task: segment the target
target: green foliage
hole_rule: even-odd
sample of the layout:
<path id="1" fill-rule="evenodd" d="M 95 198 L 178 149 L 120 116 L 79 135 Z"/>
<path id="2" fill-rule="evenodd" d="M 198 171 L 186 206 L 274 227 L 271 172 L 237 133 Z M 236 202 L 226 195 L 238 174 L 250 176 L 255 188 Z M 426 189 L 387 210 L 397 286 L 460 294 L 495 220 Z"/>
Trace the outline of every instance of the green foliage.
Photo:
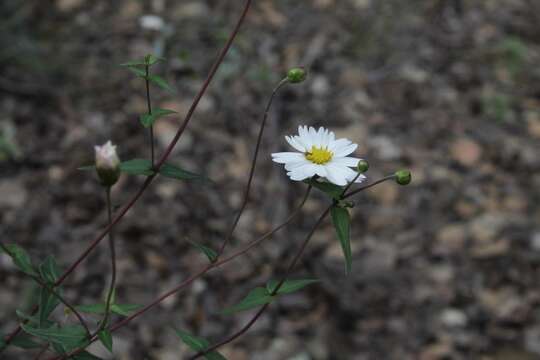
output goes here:
<path id="1" fill-rule="evenodd" d="M 143 306 L 135 304 L 116 304 L 112 303 L 110 307 L 111 312 L 121 316 L 128 316 L 134 311 L 139 310 Z M 91 305 L 83 305 L 75 306 L 75 309 L 83 313 L 96 314 L 104 314 L 106 309 L 106 304 L 93 304 Z"/>
<path id="2" fill-rule="evenodd" d="M 144 159 L 133 159 L 125 161 L 120 164 L 120 168 L 121 172 L 132 175 L 142 175 L 149 176 L 153 174 L 152 165 L 150 160 Z"/>
<path id="3" fill-rule="evenodd" d="M 18 333 L 13 339 L 10 344 L 16 347 L 18 347 L 24 349 L 35 349 L 40 348 L 44 345 L 43 344 L 35 341 L 31 336 L 23 332 Z"/>
<path id="4" fill-rule="evenodd" d="M 195 242 L 189 241 L 195 248 L 206 256 L 211 263 L 215 262 L 216 261 L 218 256 L 217 252 L 210 248 L 201 244 L 199 244 Z"/>
<path id="5" fill-rule="evenodd" d="M 41 279 L 45 282 L 52 285 L 56 282 L 60 275 L 60 269 L 58 265 L 54 256 L 50 255 L 39 265 L 39 271 Z"/>
<path id="6" fill-rule="evenodd" d="M 47 320 L 50 315 L 60 303 L 60 300 L 54 295 L 46 288 L 42 287 L 40 290 L 39 303 L 39 310 L 38 314 L 39 318 L 39 327 L 42 328 L 46 325 Z"/>
<path id="7" fill-rule="evenodd" d="M 106 329 L 102 329 L 98 334 L 98 337 L 100 341 L 104 346 L 107 349 L 112 353 L 113 349 L 113 340 L 112 335 L 110 331 Z"/>
<path id="8" fill-rule="evenodd" d="M 172 110 L 157 108 L 158 109 L 153 109 L 152 114 L 145 114 L 140 116 L 140 121 L 142 125 L 146 128 L 147 128 L 151 126 L 155 123 L 155 121 L 161 117 L 173 114 L 178 112 Z"/>
<path id="9" fill-rule="evenodd" d="M 86 339 L 86 330 L 80 325 L 73 325 L 65 326 L 60 328 L 56 324 L 49 328 L 44 329 L 32 327 L 26 324 L 21 324 L 21 328 L 27 333 L 51 343 L 60 345 L 65 351 L 69 351 L 84 344 L 89 339 Z"/>
<path id="10" fill-rule="evenodd" d="M 6 254 L 11 257 L 13 262 L 17 267 L 18 269 L 27 274 L 33 276 L 38 276 L 38 274 L 34 268 L 32 264 L 31 260 L 29 256 L 25 250 L 19 246 L 15 244 L 5 244 L 5 249 L 2 247 L 0 247 L 0 251 L 8 253 Z"/>
<path id="11" fill-rule="evenodd" d="M 344 189 L 343 187 L 327 182 L 320 182 L 315 179 L 311 178 L 312 179 L 304 180 L 305 183 L 309 184 L 330 196 L 332 198 L 336 200 L 340 200 Z"/>
<path id="12" fill-rule="evenodd" d="M 526 43 L 518 37 L 509 36 L 502 40 L 498 47 L 498 50 L 506 67 L 512 76 L 517 75 L 521 70 L 525 62 L 528 50 Z"/>
<path id="13" fill-rule="evenodd" d="M 249 292 L 248 295 L 237 304 L 229 308 L 225 309 L 222 313 L 227 315 L 232 314 L 236 312 L 248 310 L 271 302 L 274 300 L 275 296 L 270 295 L 267 289 L 263 287 L 257 287 Z"/>
<path id="14" fill-rule="evenodd" d="M 166 80 L 161 77 L 157 75 L 148 75 L 146 78 L 152 83 L 167 91 L 172 92 L 174 92 L 174 90 L 166 81 Z"/>
<path id="15" fill-rule="evenodd" d="M 177 336 L 191 349 L 197 352 L 205 351 L 211 344 L 205 339 L 200 337 L 194 336 L 188 333 L 181 330 L 175 330 Z M 213 351 L 209 353 L 204 355 L 204 358 L 208 360 L 226 360 L 226 358 L 217 351 Z"/>
<path id="16" fill-rule="evenodd" d="M 482 110 L 484 114 L 494 119 L 499 122 L 502 122 L 509 118 L 512 112 L 512 99 L 511 97 L 501 93 L 494 93 L 496 94 L 487 95 L 483 97 L 482 102 Z"/>
<path id="17" fill-rule="evenodd" d="M 344 208 L 337 206 L 333 206 L 331 209 L 331 216 L 336 233 L 341 244 L 342 249 L 344 256 L 346 264 L 346 273 L 349 274 L 351 270 L 352 256 L 350 241 L 350 216 L 348 210 Z"/>
<path id="18" fill-rule="evenodd" d="M 277 295 L 292 293 L 297 291 L 309 285 L 319 282 L 319 280 L 315 279 L 301 279 L 299 280 L 286 280 L 279 289 L 276 294 Z M 266 288 L 269 294 L 273 293 L 275 289 L 280 282 L 276 280 L 271 280 L 267 283 Z"/>
<path id="19" fill-rule="evenodd" d="M 208 179 L 203 176 L 183 169 L 177 166 L 168 163 L 164 163 L 161 167 L 159 171 L 160 175 L 170 178 L 181 180 L 204 180 L 208 181 Z"/>

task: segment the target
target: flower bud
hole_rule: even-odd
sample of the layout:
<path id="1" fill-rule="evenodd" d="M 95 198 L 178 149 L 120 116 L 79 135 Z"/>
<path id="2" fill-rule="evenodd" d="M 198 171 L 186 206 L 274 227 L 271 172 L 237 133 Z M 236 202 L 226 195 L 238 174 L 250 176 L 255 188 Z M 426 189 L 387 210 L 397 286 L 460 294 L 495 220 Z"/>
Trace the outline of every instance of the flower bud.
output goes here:
<path id="1" fill-rule="evenodd" d="M 101 146 L 95 146 L 95 152 L 96 170 L 102 184 L 109 187 L 116 183 L 120 175 L 120 161 L 118 156 L 116 152 L 116 146 L 112 145 L 111 141 L 109 141 Z"/>
<path id="2" fill-rule="evenodd" d="M 301 67 L 297 67 L 299 68 L 294 68 L 290 69 L 287 73 L 287 80 L 291 83 L 299 83 L 303 82 L 306 78 L 307 77 L 307 73 L 305 69 Z"/>
<path id="3" fill-rule="evenodd" d="M 395 173 L 395 177 L 396 181 L 399 185 L 408 185 L 411 181 L 411 174 L 409 170 L 400 170 Z"/>
<path id="4" fill-rule="evenodd" d="M 369 164 L 366 160 L 362 159 L 358 161 L 357 167 L 357 171 L 360 173 L 366 173 L 369 168 Z"/>

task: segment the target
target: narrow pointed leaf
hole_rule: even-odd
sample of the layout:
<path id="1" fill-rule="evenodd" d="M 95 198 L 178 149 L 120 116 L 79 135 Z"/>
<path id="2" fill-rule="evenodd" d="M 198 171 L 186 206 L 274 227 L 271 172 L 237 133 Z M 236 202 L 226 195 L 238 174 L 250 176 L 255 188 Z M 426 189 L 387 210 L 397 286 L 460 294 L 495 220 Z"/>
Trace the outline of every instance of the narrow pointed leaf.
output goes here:
<path id="1" fill-rule="evenodd" d="M 167 177 L 176 179 L 181 180 L 209 180 L 203 176 L 183 169 L 177 166 L 168 163 L 164 163 L 161 167 L 159 171 L 160 175 Z"/>
<path id="2" fill-rule="evenodd" d="M 25 333 L 21 332 L 11 341 L 10 345 L 24 349 L 34 349 L 43 347 L 43 344 L 36 341 L 29 335 Z"/>
<path id="3" fill-rule="evenodd" d="M 54 284 L 60 275 L 60 269 L 53 256 L 49 255 L 39 266 L 39 270 L 40 276 L 42 280 L 49 284 Z"/>
<path id="4" fill-rule="evenodd" d="M 304 279 L 300 280 L 286 280 L 282 285 L 277 292 L 277 295 L 286 294 L 294 292 L 299 290 L 311 284 L 319 282 L 319 280 L 313 279 Z M 272 293 L 276 287 L 280 282 L 276 280 L 270 280 L 266 286 L 268 293 Z"/>
<path id="5" fill-rule="evenodd" d="M 21 324 L 22 329 L 27 333 L 40 338 L 46 341 L 62 345 L 67 351 L 76 347 L 84 343 L 87 339 L 85 329 L 80 325 L 71 325 L 60 328 L 56 326 L 46 329 L 39 329 L 31 327 L 25 324 Z"/>
<path id="6" fill-rule="evenodd" d="M 75 306 L 75 309 L 80 312 L 84 313 L 93 314 L 104 314 L 106 308 L 105 304 L 94 304 L 90 305 L 83 305 Z"/>
<path id="7" fill-rule="evenodd" d="M 211 263 L 216 262 L 217 258 L 218 255 L 216 251 L 208 247 L 201 244 L 199 244 L 195 242 L 189 241 L 193 246 L 207 257 Z"/>
<path id="8" fill-rule="evenodd" d="M 334 205 L 331 209 L 331 216 L 339 241 L 340 241 L 346 264 L 346 273 L 349 274 L 351 270 L 352 256 L 350 241 L 350 216 L 348 210 Z"/>
<path id="9" fill-rule="evenodd" d="M 206 339 L 192 335 L 184 331 L 175 329 L 177 336 L 192 350 L 198 352 L 206 350 L 210 344 Z M 213 351 L 204 355 L 204 358 L 208 360 L 226 360 L 226 358 L 216 351 Z"/>
<path id="10" fill-rule="evenodd" d="M 124 316 L 128 316 L 135 311 L 139 310 L 143 307 L 142 305 L 134 304 L 112 304 L 111 307 L 111 311 L 116 314 L 119 315 Z"/>
<path id="11" fill-rule="evenodd" d="M 152 111 L 152 114 L 144 114 L 140 116 L 140 121 L 143 126 L 147 128 L 154 124 L 156 120 L 164 116 L 170 115 L 178 112 L 175 111 L 166 109 L 157 108 Z"/>
<path id="12" fill-rule="evenodd" d="M 127 70 L 128 69 L 132 72 L 137 76 L 142 78 L 146 78 L 146 71 L 136 66 L 127 66 Z"/>
<path id="13" fill-rule="evenodd" d="M 270 295 L 267 289 L 262 287 L 257 287 L 250 292 L 240 303 L 224 310 L 222 313 L 225 314 L 230 314 L 241 311 L 247 310 L 272 302 L 274 299 L 274 297 Z"/>
<path id="14" fill-rule="evenodd" d="M 107 349 L 112 353 L 113 349 L 113 340 L 112 335 L 110 331 L 106 329 L 102 329 L 98 334 L 98 337 L 100 341 L 104 346 Z"/>
<path id="15" fill-rule="evenodd" d="M 129 61 L 125 63 L 119 64 L 119 66 L 124 67 L 130 67 L 145 66 L 146 64 L 144 61 L 140 60 L 135 60 L 133 61 Z"/>
<path id="16" fill-rule="evenodd" d="M 8 244 L 4 246 L 9 250 L 7 254 L 11 257 L 13 262 L 20 270 L 29 275 L 36 276 L 38 275 L 32 264 L 31 260 L 29 256 L 25 250 L 19 246 L 15 244 Z"/>
<path id="17" fill-rule="evenodd" d="M 166 60 L 164 58 L 160 57 L 156 57 L 156 56 L 152 54 L 147 54 L 149 55 L 145 56 L 145 64 L 149 66 L 151 66 L 158 62 Z"/>
<path id="18" fill-rule="evenodd" d="M 161 77 L 157 75 L 150 75 L 146 78 L 152 83 L 153 83 L 161 88 L 170 92 L 174 92 L 174 89 Z"/>
<path id="19" fill-rule="evenodd" d="M 134 159 L 125 161 L 120 164 L 120 170 L 125 173 L 132 175 L 142 175 L 149 176 L 153 174 L 152 165 L 150 160 L 144 159 Z"/>
<path id="20" fill-rule="evenodd" d="M 39 315 L 39 327 L 42 328 L 45 326 L 47 320 L 50 315 L 60 303 L 59 299 L 51 293 L 50 293 L 48 289 L 43 286 L 40 290 Z"/>

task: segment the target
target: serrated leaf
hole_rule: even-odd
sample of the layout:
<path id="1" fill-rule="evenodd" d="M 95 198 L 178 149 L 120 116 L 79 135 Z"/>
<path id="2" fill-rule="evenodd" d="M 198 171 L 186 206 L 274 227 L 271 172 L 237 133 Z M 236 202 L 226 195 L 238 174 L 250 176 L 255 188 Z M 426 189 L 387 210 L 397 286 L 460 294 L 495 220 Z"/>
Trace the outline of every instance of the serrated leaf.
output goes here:
<path id="1" fill-rule="evenodd" d="M 21 332 L 20 333 L 16 335 L 14 339 L 10 342 L 11 345 L 24 349 L 33 349 L 40 348 L 44 345 L 43 344 L 35 341 L 31 336 L 25 333 Z"/>
<path id="2" fill-rule="evenodd" d="M 59 344 L 67 351 L 79 346 L 87 341 L 85 329 L 80 325 L 71 325 L 60 328 L 56 326 L 46 329 L 40 329 L 31 327 L 25 324 L 20 324 L 21 328 L 27 333 L 42 339 L 48 342 Z"/>
<path id="3" fill-rule="evenodd" d="M 340 200 L 341 198 L 344 187 L 339 186 L 328 182 L 320 182 L 315 179 L 309 179 L 304 181 L 305 183 L 309 184 L 330 196 L 331 197 L 336 200 Z"/>
<path id="4" fill-rule="evenodd" d="M 91 171 L 96 170 L 96 169 L 95 165 L 83 165 L 85 166 L 78 167 L 77 170 L 84 171 Z"/>
<path id="5" fill-rule="evenodd" d="M 108 349 L 112 354 L 113 350 L 113 340 L 112 335 L 110 331 L 106 329 L 103 329 L 98 333 L 98 337 L 100 341 L 106 349 Z"/>
<path id="6" fill-rule="evenodd" d="M 344 208 L 336 206 L 331 207 L 331 216 L 335 230 L 341 245 L 345 260 L 346 266 L 346 274 L 349 274 L 351 270 L 352 256 L 350 241 L 350 216 L 348 210 Z"/>
<path id="7" fill-rule="evenodd" d="M 194 336 L 188 333 L 181 330 L 175 330 L 176 333 L 185 344 L 192 350 L 198 352 L 206 350 L 210 346 L 209 342 L 205 339 L 200 337 Z M 204 358 L 208 360 L 226 360 L 226 358 L 217 351 L 213 351 L 204 355 Z"/>
<path id="8" fill-rule="evenodd" d="M 29 275 L 38 276 L 38 275 L 32 264 L 31 260 L 29 256 L 25 250 L 19 246 L 15 244 L 6 244 L 5 246 L 8 251 L 7 255 L 11 257 L 13 262 L 20 270 Z"/>
<path id="9" fill-rule="evenodd" d="M 131 313 L 140 309 L 144 306 L 136 304 L 135 304 L 112 304 L 111 307 L 111 311 L 116 314 L 119 315 L 123 316 L 127 316 L 131 315 Z"/>
<path id="10" fill-rule="evenodd" d="M 195 242 L 189 241 L 195 248 L 205 255 L 211 263 L 215 262 L 217 260 L 217 256 L 218 256 L 217 252 L 210 248 L 201 244 L 199 244 Z"/>
<path id="11" fill-rule="evenodd" d="M 176 179 L 181 180 L 209 180 L 203 176 L 183 169 L 177 166 L 168 163 L 164 163 L 161 167 L 159 171 L 160 175 L 167 177 Z"/>
<path id="12" fill-rule="evenodd" d="M 309 285 L 320 281 L 316 279 L 301 279 L 299 280 L 286 280 L 279 289 L 276 294 L 279 295 L 291 293 L 299 290 Z M 266 286 L 268 293 L 272 293 L 279 283 L 279 281 L 275 280 L 269 280 Z"/>
<path id="13" fill-rule="evenodd" d="M 120 171 L 132 175 L 142 175 L 149 176 L 153 174 L 152 165 L 150 160 L 144 159 L 134 159 L 125 161 L 120 164 Z"/>
<path id="14" fill-rule="evenodd" d="M 258 287 L 252 290 L 251 290 L 249 294 L 242 300 L 238 304 L 224 310 L 222 313 L 228 315 L 236 312 L 248 310 L 271 302 L 274 300 L 274 296 L 270 295 L 266 288 Z"/>
<path id="15" fill-rule="evenodd" d="M 152 83 L 153 83 L 161 88 L 170 92 L 174 92 L 174 89 L 161 77 L 157 75 L 150 75 L 146 78 Z"/>
<path id="16" fill-rule="evenodd" d="M 165 109 L 159 108 L 152 110 L 152 114 L 144 114 L 140 116 L 140 121 L 143 126 L 147 128 L 154 124 L 156 120 L 157 120 L 161 117 L 176 113 L 178 113 L 176 111 Z"/>

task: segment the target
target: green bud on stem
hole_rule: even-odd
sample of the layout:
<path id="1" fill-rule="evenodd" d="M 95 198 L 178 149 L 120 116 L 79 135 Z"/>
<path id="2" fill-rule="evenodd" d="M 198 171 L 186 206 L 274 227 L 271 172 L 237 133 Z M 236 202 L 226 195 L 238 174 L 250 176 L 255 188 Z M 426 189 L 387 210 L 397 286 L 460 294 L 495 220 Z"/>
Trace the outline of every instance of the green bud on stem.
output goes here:
<path id="1" fill-rule="evenodd" d="M 365 173 L 369 169 L 369 165 L 368 161 L 362 159 L 358 161 L 357 167 L 357 171 L 360 173 Z"/>
<path id="2" fill-rule="evenodd" d="M 288 71 L 287 74 L 287 79 L 289 82 L 294 84 L 303 82 L 306 78 L 307 76 L 307 72 L 304 68 L 300 67 L 296 67 L 298 68 L 293 68 Z"/>
<path id="3" fill-rule="evenodd" d="M 409 170 L 400 170 L 395 173 L 395 177 L 396 181 L 399 185 L 408 185 L 411 181 L 411 174 Z"/>
<path id="4" fill-rule="evenodd" d="M 111 187 L 117 182 L 120 175 L 120 161 L 118 156 L 116 152 L 116 146 L 112 145 L 111 141 L 108 141 L 107 143 L 101 146 L 95 146 L 95 152 L 96 170 L 99 178 L 102 184 L 107 187 Z"/>

